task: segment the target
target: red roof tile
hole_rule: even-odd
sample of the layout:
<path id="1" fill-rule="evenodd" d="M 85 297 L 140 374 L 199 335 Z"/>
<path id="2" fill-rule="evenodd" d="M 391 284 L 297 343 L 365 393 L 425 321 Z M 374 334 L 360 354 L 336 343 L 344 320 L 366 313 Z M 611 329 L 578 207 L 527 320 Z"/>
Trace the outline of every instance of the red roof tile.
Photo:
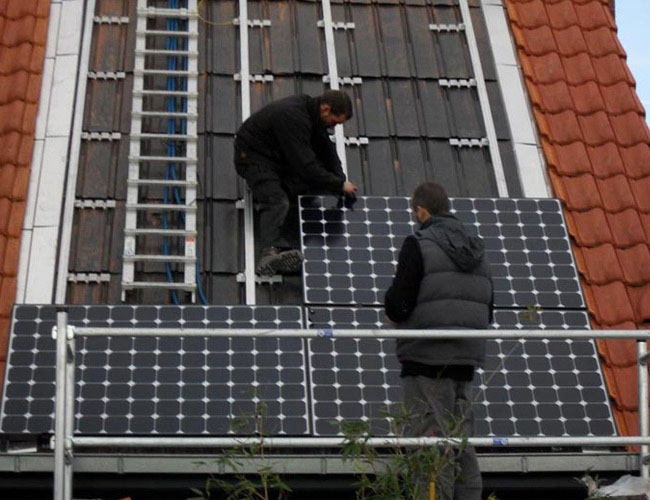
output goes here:
<path id="1" fill-rule="evenodd" d="M 622 81 L 626 82 L 630 85 L 635 85 L 635 81 L 629 69 L 622 58 L 616 54 L 609 54 L 594 60 L 594 67 L 597 80 L 601 85 L 606 86 L 612 85 Z"/>
<path id="2" fill-rule="evenodd" d="M 615 115 L 621 114 L 629 111 L 633 111 L 639 113 L 643 113 L 643 107 L 638 97 L 631 87 L 624 80 L 609 86 L 600 86 L 600 91 L 602 94 L 608 113 Z"/>
<path id="3" fill-rule="evenodd" d="M 553 83 L 565 78 L 565 73 L 563 64 L 558 54 L 553 52 L 542 56 L 536 57 L 532 56 L 528 59 L 522 62 L 522 67 L 526 76 L 534 81 L 538 83 Z"/>
<path id="4" fill-rule="evenodd" d="M 640 143 L 630 147 L 624 147 L 618 148 L 624 163 L 626 172 L 630 177 L 635 178 L 645 177 L 650 175 L 650 144 L 644 143 Z"/>
<path id="5" fill-rule="evenodd" d="M 626 169 L 621 156 L 620 148 L 614 143 L 607 143 L 597 146 L 590 146 L 586 148 L 588 153 L 593 172 L 596 177 L 602 178 L 625 173 Z"/>
<path id="6" fill-rule="evenodd" d="M 633 339 L 610 339 L 598 343 L 598 349 L 601 354 L 608 359 L 610 366 L 617 367 L 623 367 L 636 366 L 636 341 Z"/>
<path id="7" fill-rule="evenodd" d="M 613 238 L 604 211 L 599 208 L 583 212 L 569 212 L 565 213 L 568 227 L 570 233 L 576 240 L 579 245 L 583 247 L 592 247 L 603 244 L 613 242 Z"/>
<path id="8" fill-rule="evenodd" d="M 633 209 L 629 209 L 618 213 L 607 213 L 608 222 L 612 231 L 615 247 L 626 248 L 641 243 L 647 244 L 647 238 L 642 226 L 638 211 Z"/>
<path id="9" fill-rule="evenodd" d="M 562 198 L 566 200 L 566 205 L 568 209 L 579 211 L 585 211 L 602 206 L 602 201 L 593 175 L 589 174 L 574 177 L 564 176 L 558 176 L 551 171 L 549 173 L 554 181 L 553 184 L 558 192 L 562 191 L 563 195 Z"/>
<path id="10" fill-rule="evenodd" d="M 25 1 L 21 0 L 7 0 L 0 8 L 0 97 L 0 369 L 4 369 L 10 314 L 15 298 L 20 240 L 32 157 L 36 117 L 41 84 L 50 2 L 46 0 Z"/>
<path id="11" fill-rule="evenodd" d="M 596 328 L 634 328 L 650 324 L 650 176 L 650 134 L 643 109 L 634 89 L 635 82 L 625 62 L 625 53 L 617 38 L 615 23 L 606 0 L 505 0 L 541 138 L 542 147 L 549 165 L 549 177 L 557 196 L 562 199 L 569 231 L 574 241 L 575 255 L 587 304 Z M 636 385 L 628 382 L 636 377 L 636 349 L 633 341 L 598 341 L 607 383 L 614 402 L 615 417 L 621 433 L 636 432 Z"/>
<path id="12" fill-rule="evenodd" d="M 615 248 L 610 244 L 606 244 L 591 248 L 585 247 L 580 249 L 580 252 L 576 252 L 576 256 L 581 253 L 584 264 L 584 271 L 585 277 L 590 284 L 604 285 L 616 281 L 621 281 L 624 276 L 623 271 L 619 262 Z"/>
<path id="13" fill-rule="evenodd" d="M 624 277 L 623 278 L 627 284 L 635 285 L 644 284 L 650 282 L 650 250 L 646 244 L 642 243 L 629 248 L 617 250 L 618 259 L 623 270 Z"/>
<path id="14" fill-rule="evenodd" d="M 610 177 L 596 180 L 604 209 L 608 212 L 616 213 L 626 209 L 635 207 L 635 201 L 630 186 L 628 178 L 621 174 Z"/>
<path id="15" fill-rule="evenodd" d="M 546 2 L 546 8 L 551 26 L 555 29 L 563 29 L 578 23 L 578 19 L 571 1 L 563 1 L 561 2 L 552 3 Z"/>
<path id="16" fill-rule="evenodd" d="M 571 57 L 567 57 L 562 60 L 566 74 L 567 82 L 572 85 L 579 85 L 595 79 L 595 74 L 591 59 L 586 53 L 581 53 Z"/>
<path id="17" fill-rule="evenodd" d="M 649 176 L 638 179 L 630 179 L 629 181 L 633 194 L 635 198 L 637 207 L 643 212 L 647 213 L 650 212 L 650 176 Z"/>
<path id="18" fill-rule="evenodd" d="M 604 26 L 615 28 L 615 24 L 611 15 L 611 13 L 607 6 L 600 4 L 597 2 L 589 2 L 582 5 L 577 4 L 574 6 L 577 17 L 582 28 L 586 30 L 592 30 L 599 27 Z"/>
<path id="19" fill-rule="evenodd" d="M 601 111 L 590 115 L 581 115 L 577 117 L 582 130 L 586 144 L 591 146 L 595 146 L 614 141 L 615 140 L 614 131 L 612 128 L 609 117 L 606 113 Z"/>
<path id="20" fill-rule="evenodd" d="M 582 31 L 578 26 L 574 25 L 562 30 L 554 30 L 553 32 L 557 46 L 557 49 L 560 55 L 569 57 L 581 52 L 587 52 L 587 46 Z"/>
<path id="21" fill-rule="evenodd" d="M 569 176 L 578 175 L 584 173 L 592 173 L 590 157 L 587 149 L 582 141 L 577 141 L 570 144 L 552 146 L 544 142 L 543 146 L 549 165 L 555 168 L 559 174 Z"/>
<path id="22" fill-rule="evenodd" d="M 617 54 L 620 56 L 625 57 L 625 52 L 618 41 L 614 33 L 610 27 L 602 27 L 597 29 L 584 31 L 584 35 L 588 48 L 590 54 L 594 57 L 600 57 L 612 54 Z"/>
<path id="23" fill-rule="evenodd" d="M 596 82 L 590 81 L 580 85 L 572 86 L 570 89 L 570 97 L 572 101 L 566 104 L 565 109 L 575 107 L 576 111 L 581 114 L 591 114 L 605 109 L 605 104 L 599 87 Z"/>

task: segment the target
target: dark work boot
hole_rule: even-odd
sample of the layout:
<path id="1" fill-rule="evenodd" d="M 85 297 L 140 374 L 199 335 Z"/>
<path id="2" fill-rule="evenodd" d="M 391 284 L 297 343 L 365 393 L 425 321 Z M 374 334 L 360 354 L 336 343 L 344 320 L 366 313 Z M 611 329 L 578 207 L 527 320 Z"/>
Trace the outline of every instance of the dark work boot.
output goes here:
<path id="1" fill-rule="evenodd" d="M 269 247 L 264 249 L 256 267 L 256 274 L 263 276 L 272 276 L 278 273 L 282 265 L 282 254 L 276 247 Z"/>
<path id="2" fill-rule="evenodd" d="M 303 258 L 302 254 L 299 250 L 295 249 L 290 249 L 280 252 L 281 264 L 277 272 L 284 275 L 288 275 L 299 274 L 302 270 L 302 266 Z"/>

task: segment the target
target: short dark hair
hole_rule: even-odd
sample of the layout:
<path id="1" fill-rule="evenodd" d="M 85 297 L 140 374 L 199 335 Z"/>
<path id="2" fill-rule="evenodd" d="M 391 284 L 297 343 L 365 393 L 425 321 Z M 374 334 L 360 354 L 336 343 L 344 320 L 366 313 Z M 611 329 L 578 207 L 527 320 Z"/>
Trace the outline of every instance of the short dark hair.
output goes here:
<path id="1" fill-rule="evenodd" d="M 433 182 L 424 182 L 417 187 L 413 193 L 412 200 L 411 199 L 412 208 L 415 210 L 417 206 L 420 206 L 427 210 L 431 215 L 435 215 L 448 212 L 450 208 L 449 200 L 443 186 Z"/>
<path id="2" fill-rule="evenodd" d="M 322 94 L 320 98 L 320 103 L 329 105 L 332 113 L 336 115 L 345 114 L 347 120 L 353 117 L 353 110 L 351 98 L 345 92 L 337 90 L 329 90 Z"/>

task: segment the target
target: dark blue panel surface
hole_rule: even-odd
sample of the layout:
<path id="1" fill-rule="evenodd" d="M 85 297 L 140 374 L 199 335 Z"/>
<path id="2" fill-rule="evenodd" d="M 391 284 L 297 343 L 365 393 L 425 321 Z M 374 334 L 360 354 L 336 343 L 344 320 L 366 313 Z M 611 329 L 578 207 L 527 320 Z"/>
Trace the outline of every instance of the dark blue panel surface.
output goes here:
<path id="1" fill-rule="evenodd" d="M 249 434 L 255 432 L 255 420 L 251 416 L 257 411 L 264 414 L 263 424 L 266 434 L 301 435 L 309 432 L 304 343 L 300 338 L 266 338 L 236 337 L 229 337 L 78 337 L 76 348 L 76 432 L 83 434 L 125 434 L 198 435 Z M 14 311 L 2 405 L 0 430 L 6 433 L 49 433 L 54 427 L 55 342 L 51 337 L 51 330 L 55 323 L 55 306 L 17 306 Z M 301 307 L 243 306 L 70 306 L 69 323 L 78 326 L 156 328 L 215 328 L 250 329 L 303 328 Z"/>
<path id="2" fill-rule="evenodd" d="M 615 434 L 615 427 L 594 343 L 590 340 L 490 340 L 487 344 L 487 355 L 484 367 L 477 370 L 474 381 L 474 410 L 477 436 L 607 436 Z M 401 367 L 395 356 L 395 341 L 391 339 L 318 339 L 308 340 L 312 399 L 313 427 L 317 435 L 338 435 L 342 421 L 365 420 L 375 435 L 384 435 L 390 432 L 390 412 L 400 412 L 397 406 L 402 398 L 399 372 Z M 582 311 L 495 310 L 494 329 L 589 329 L 588 316 Z M 385 328 L 382 309 L 314 307 L 310 311 L 307 324 L 311 328 Z"/>
<path id="3" fill-rule="evenodd" d="M 403 239 L 415 230 L 407 197 L 359 197 L 354 205 L 344 206 L 334 197 L 302 197 L 300 205 L 302 248 L 305 256 L 304 271 L 304 297 L 307 304 L 356 305 L 382 305 L 385 291 L 392 281 Z M 494 306 L 501 308 L 540 307 L 546 309 L 580 309 L 585 305 L 559 201 L 552 199 L 517 199 L 451 198 L 451 212 L 464 222 L 470 231 L 480 235 L 484 240 L 487 258 L 491 265 L 494 288 Z"/>

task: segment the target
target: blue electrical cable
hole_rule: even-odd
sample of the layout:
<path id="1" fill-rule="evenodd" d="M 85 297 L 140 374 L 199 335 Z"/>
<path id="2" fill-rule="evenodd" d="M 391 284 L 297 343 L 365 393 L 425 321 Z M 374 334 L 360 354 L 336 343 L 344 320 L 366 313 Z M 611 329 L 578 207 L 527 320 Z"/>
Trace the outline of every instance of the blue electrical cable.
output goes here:
<path id="1" fill-rule="evenodd" d="M 196 269 L 196 275 L 197 291 L 202 304 L 207 305 L 208 301 L 203 290 L 200 269 L 200 260 L 197 254 Z M 187 128 L 187 123 L 185 118 L 180 120 L 180 131 L 177 131 L 176 120 L 172 116 L 168 120 L 168 134 L 186 134 Z M 170 179 L 177 180 L 176 165 L 172 162 L 167 162 L 165 178 Z M 182 204 L 180 189 L 176 185 L 172 190 L 173 203 Z M 177 39 L 169 36 L 166 41 L 167 50 L 178 50 Z M 176 112 L 176 99 L 170 95 L 167 99 L 167 111 Z M 167 19 L 167 29 L 176 32 L 179 28 L 177 19 Z M 168 70 L 177 70 L 176 57 L 168 55 Z M 176 91 L 176 80 L 170 75 L 167 79 L 167 90 Z M 176 156 L 176 143 L 171 140 L 168 144 L 168 157 Z M 174 282 L 170 263 L 166 263 L 166 273 L 169 282 Z M 163 253 L 168 256 L 170 251 L 167 237 L 163 237 Z M 187 112 L 187 98 L 182 96 L 181 101 L 182 112 Z M 168 4 L 170 8 L 179 8 L 179 0 L 169 0 Z M 169 187 L 165 187 L 164 196 L 164 203 L 168 204 L 170 191 Z M 172 301 L 177 305 L 179 304 L 178 296 L 175 290 L 171 290 Z M 168 226 L 167 213 L 163 211 L 163 226 L 166 230 Z M 184 70 L 188 70 L 188 58 L 184 56 L 182 64 Z M 183 77 L 181 85 L 181 90 L 187 90 L 187 79 Z M 180 217 L 183 222 L 185 221 L 185 214 L 181 212 Z"/>

